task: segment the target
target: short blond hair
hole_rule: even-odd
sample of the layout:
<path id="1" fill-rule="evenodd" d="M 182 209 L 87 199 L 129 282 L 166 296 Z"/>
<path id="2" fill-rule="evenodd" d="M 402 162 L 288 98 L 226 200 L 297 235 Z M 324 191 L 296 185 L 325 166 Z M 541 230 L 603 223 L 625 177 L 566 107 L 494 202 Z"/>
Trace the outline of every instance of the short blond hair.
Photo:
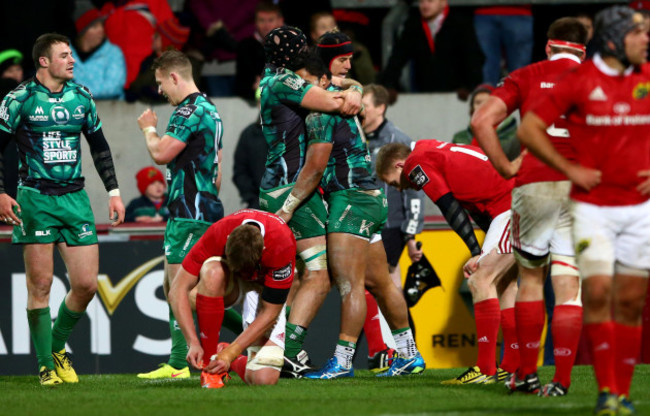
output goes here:
<path id="1" fill-rule="evenodd" d="M 394 142 L 385 145 L 381 147 L 376 157 L 376 162 L 375 167 L 377 176 L 381 178 L 394 166 L 397 160 L 405 160 L 410 155 L 411 151 L 410 147 L 407 145 L 402 143 Z"/>
<path id="2" fill-rule="evenodd" d="M 229 234 L 225 247 L 225 256 L 229 271 L 234 274 L 244 273 L 246 274 L 254 272 L 258 267 L 264 246 L 264 239 L 259 228 L 250 224 L 244 224 L 237 227 Z"/>
<path id="3" fill-rule="evenodd" d="M 160 55 L 159 57 L 155 59 L 151 67 L 153 71 L 158 70 L 167 75 L 172 72 L 176 72 L 183 78 L 186 80 L 193 80 L 192 69 L 192 64 L 188 57 L 184 53 L 177 50 L 167 50 Z"/>

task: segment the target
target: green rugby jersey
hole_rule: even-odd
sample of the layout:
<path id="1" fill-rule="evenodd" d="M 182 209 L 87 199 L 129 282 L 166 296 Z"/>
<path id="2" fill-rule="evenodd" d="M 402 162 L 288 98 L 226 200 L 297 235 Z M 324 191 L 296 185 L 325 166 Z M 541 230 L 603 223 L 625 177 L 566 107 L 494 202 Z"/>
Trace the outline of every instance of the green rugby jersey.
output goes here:
<path id="1" fill-rule="evenodd" d="M 184 142 L 186 146 L 181 153 L 167 165 L 167 176 L 169 199 L 168 206 L 171 218 L 182 218 L 213 222 L 219 220 L 223 215 L 223 208 L 219 199 L 215 182 L 218 172 L 218 164 L 217 153 L 222 147 L 222 122 L 215 106 L 204 94 L 198 92 L 190 95 L 181 102 L 173 113 L 168 124 L 165 134 Z"/>
<path id="2" fill-rule="evenodd" d="M 309 112 L 299 106 L 303 98 L 312 85 L 307 83 L 300 77 L 288 69 L 267 67 L 260 83 L 261 93 L 261 119 L 262 129 L 268 146 L 268 150 L 265 173 L 262 178 L 260 188 L 265 189 L 270 189 L 295 182 L 304 163 L 306 147 L 305 142 L 305 118 Z"/>
<path id="3" fill-rule="evenodd" d="M 306 119 L 308 145 L 312 143 L 332 143 L 333 145 L 326 169 L 321 180 L 321 186 L 325 193 L 354 188 L 365 190 L 378 189 L 372 172 L 371 160 L 366 141 L 361 125 L 357 117 L 343 117 L 337 114 L 331 114 L 312 112 Z M 327 90 L 336 90 L 335 86 L 330 86 Z"/>
<path id="4" fill-rule="evenodd" d="M 0 107 L 0 130 L 13 135 L 17 143 L 19 155 L 19 185 L 34 188 L 44 194 L 59 195 L 83 189 L 84 179 L 81 173 L 81 159 L 80 132 L 87 136 L 98 131 L 101 127 L 92 95 L 88 89 L 71 81 L 65 82 L 61 92 L 52 93 L 34 77 L 24 82 L 5 96 Z"/>

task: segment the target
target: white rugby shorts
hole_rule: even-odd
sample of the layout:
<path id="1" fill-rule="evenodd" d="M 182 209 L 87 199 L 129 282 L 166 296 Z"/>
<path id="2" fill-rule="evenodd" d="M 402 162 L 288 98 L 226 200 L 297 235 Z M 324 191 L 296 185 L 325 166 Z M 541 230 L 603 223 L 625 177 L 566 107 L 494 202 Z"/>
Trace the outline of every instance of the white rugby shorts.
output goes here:
<path id="1" fill-rule="evenodd" d="M 507 254 L 512 253 L 512 248 L 510 238 L 510 227 L 511 211 L 508 210 L 498 215 L 493 219 L 487 232 L 481 250 L 481 254 L 478 261 L 479 262 L 495 248 L 497 254 Z"/>
<path id="2" fill-rule="evenodd" d="M 257 315 L 260 296 L 258 292 L 254 291 L 248 291 L 245 296 L 242 308 L 243 329 L 245 330 L 253 321 Z M 286 320 L 285 306 L 284 305 L 273 328 L 266 334 L 266 338 L 284 350 L 285 342 L 284 343 Z M 256 343 L 255 345 L 259 346 L 264 344 L 266 340 L 262 340 L 261 344 Z"/>
<path id="3" fill-rule="evenodd" d="M 550 252 L 558 255 L 573 256 L 574 252 L 572 237 L 572 218 L 569 208 L 569 194 L 571 187 L 571 181 L 556 181 L 554 182 L 540 182 L 528 184 L 514 188 L 512 192 L 512 244 L 516 249 L 535 256 L 545 256 Z"/>
<path id="4" fill-rule="evenodd" d="M 614 275 L 616 261 L 629 268 L 641 270 L 650 270 L 650 201 L 635 205 L 623 206 L 601 206 L 575 201 L 570 203 L 573 220 L 573 235 L 578 266 L 583 278 L 598 274 L 607 275 Z"/>

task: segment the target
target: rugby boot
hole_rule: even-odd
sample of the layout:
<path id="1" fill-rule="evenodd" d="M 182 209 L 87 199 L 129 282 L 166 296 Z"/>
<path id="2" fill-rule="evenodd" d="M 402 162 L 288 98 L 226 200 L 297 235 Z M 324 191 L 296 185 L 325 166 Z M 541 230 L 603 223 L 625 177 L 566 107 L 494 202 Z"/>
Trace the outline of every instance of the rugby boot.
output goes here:
<path id="1" fill-rule="evenodd" d="M 294 358 L 289 358 L 285 356 L 283 365 L 281 370 L 280 377 L 285 378 L 302 378 L 306 373 L 311 372 L 315 370 L 309 357 L 305 350 L 301 350 Z"/>
<path id="2" fill-rule="evenodd" d="M 494 384 L 497 380 L 498 375 L 487 375 L 483 374 L 478 366 L 474 366 L 467 369 L 467 370 L 456 378 L 442 381 L 441 384 L 450 385 L 475 384 Z"/>
<path id="3" fill-rule="evenodd" d="M 552 382 L 543 386 L 538 395 L 542 397 L 553 397 L 564 396 L 568 394 L 568 388 L 563 386 L 560 382 Z"/>
<path id="4" fill-rule="evenodd" d="M 515 371 L 505 382 L 506 388 L 508 388 L 510 393 L 521 392 L 531 394 L 538 394 L 541 389 L 541 385 L 538 377 L 536 373 L 526 375 L 523 379 L 519 379 Z"/>
<path id="5" fill-rule="evenodd" d="M 414 356 L 409 358 L 399 357 L 395 359 L 393 363 L 386 372 L 378 374 L 377 377 L 389 377 L 407 375 L 422 373 L 426 367 L 425 362 L 421 354 L 419 352 Z"/>
<path id="6" fill-rule="evenodd" d="M 304 374 L 304 378 L 313 379 L 329 379 L 349 377 L 354 377 L 354 370 L 352 366 L 350 368 L 346 368 L 339 364 L 336 357 L 331 357 L 322 369 L 313 372 L 309 372 Z"/>
<path id="7" fill-rule="evenodd" d="M 53 359 L 55 365 L 55 369 L 58 376 L 63 382 L 70 383 L 78 383 L 79 379 L 72 365 L 72 361 L 69 353 L 62 349 L 61 351 L 52 353 Z"/>
<path id="8" fill-rule="evenodd" d="M 42 366 L 39 371 L 39 381 L 42 386 L 52 386 L 64 383 L 63 382 L 56 373 L 55 369 L 49 369 L 44 366 Z"/>
<path id="9" fill-rule="evenodd" d="M 368 357 L 368 366 L 369 370 L 376 373 L 386 371 L 392 364 L 397 357 L 398 359 L 398 354 L 396 350 L 392 348 L 388 348 L 377 353 L 372 357 Z"/>
<path id="10" fill-rule="evenodd" d="M 190 371 L 188 366 L 181 369 L 177 369 L 173 367 L 166 363 L 159 364 L 159 368 L 150 372 L 137 374 L 137 378 L 148 379 L 164 379 L 168 378 L 173 379 L 184 379 L 190 377 Z"/>
<path id="11" fill-rule="evenodd" d="M 217 389 L 225 387 L 226 382 L 230 380 L 231 378 L 227 372 L 216 374 L 209 373 L 202 370 L 200 379 L 202 388 Z"/>

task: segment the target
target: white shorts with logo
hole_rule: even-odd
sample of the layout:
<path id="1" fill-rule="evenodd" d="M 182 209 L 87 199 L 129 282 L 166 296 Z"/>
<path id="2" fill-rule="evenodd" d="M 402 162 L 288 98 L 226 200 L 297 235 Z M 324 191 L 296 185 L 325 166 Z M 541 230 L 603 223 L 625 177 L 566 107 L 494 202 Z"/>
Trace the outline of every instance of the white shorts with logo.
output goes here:
<path id="1" fill-rule="evenodd" d="M 512 253 L 512 248 L 510 238 L 510 227 L 511 211 L 509 210 L 498 215 L 493 219 L 487 232 L 481 250 L 481 254 L 478 261 L 479 262 L 488 254 L 495 249 L 497 254 L 507 254 Z"/>
<path id="2" fill-rule="evenodd" d="M 571 211 L 574 223 L 573 228 L 573 236 L 575 243 L 575 250 L 582 277 L 585 278 L 595 274 L 614 275 L 616 262 L 633 269 L 646 270 L 650 269 L 650 201 L 635 205 L 623 206 L 601 206 L 575 201 L 571 201 Z"/>
<path id="3" fill-rule="evenodd" d="M 572 218 L 569 208 L 569 194 L 571 187 L 571 181 L 557 181 L 553 182 L 540 182 L 523 185 L 512 189 L 512 244 L 516 249 L 535 256 L 545 256 L 550 252 L 554 254 L 569 256 L 574 256 L 571 230 L 572 224 Z"/>

